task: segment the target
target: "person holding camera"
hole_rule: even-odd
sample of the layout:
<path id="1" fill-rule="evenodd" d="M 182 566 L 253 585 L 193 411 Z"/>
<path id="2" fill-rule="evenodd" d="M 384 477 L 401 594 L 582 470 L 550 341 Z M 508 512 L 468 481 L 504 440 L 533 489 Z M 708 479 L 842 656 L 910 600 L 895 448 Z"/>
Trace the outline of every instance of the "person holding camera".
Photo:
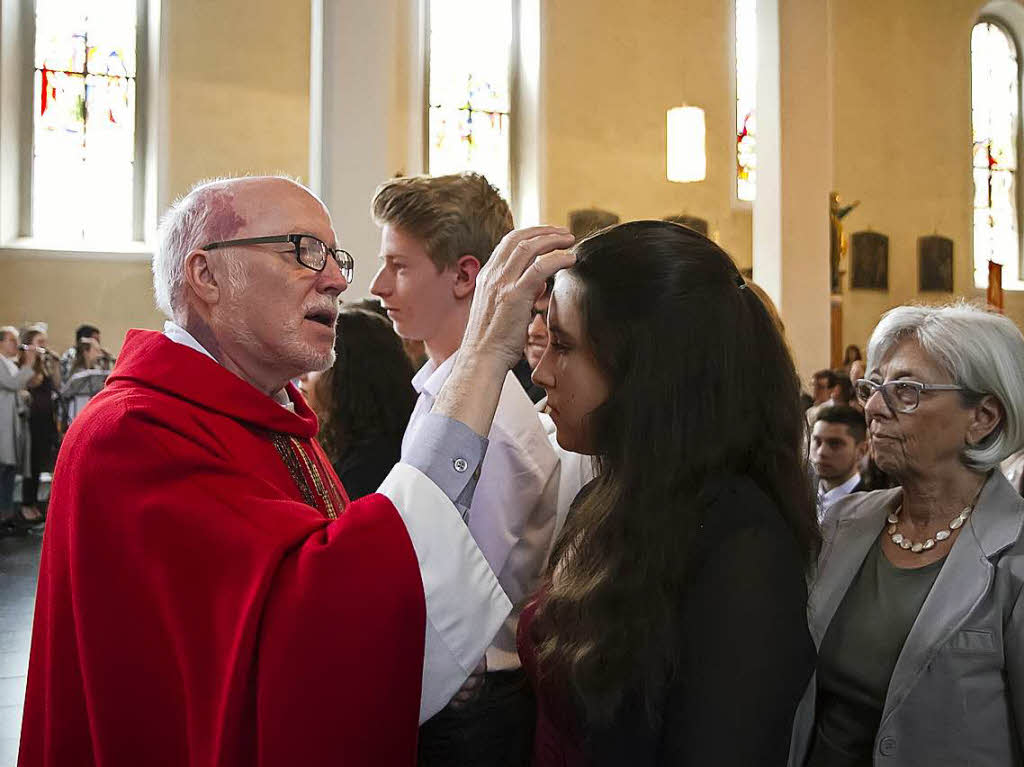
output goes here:
<path id="1" fill-rule="evenodd" d="M 57 357 L 47 349 L 48 338 L 45 327 L 41 325 L 30 325 L 21 332 L 21 367 L 33 369 L 34 373 L 28 381 L 29 401 L 28 429 L 29 433 L 29 471 L 25 474 L 22 485 L 21 515 L 27 523 L 38 524 L 45 519 L 38 505 L 38 488 L 41 474 L 52 469 L 58 438 L 56 415 L 56 397 L 60 387 L 60 371 Z"/>
<path id="2" fill-rule="evenodd" d="M 35 350 L 24 351 L 23 361 L 27 364 L 23 367 L 18 366 L 18 331 L 13 326 L 0 327 L 0 537 L 13 533 L 17 528 L 22 527 L 20 515 L 15 512 L 13 505 L 13 495 L 15 478 L 20 469 L 25 471 L 25 434 L 19 398 L 34 374 L 33 367 L 36 360 Z"/>

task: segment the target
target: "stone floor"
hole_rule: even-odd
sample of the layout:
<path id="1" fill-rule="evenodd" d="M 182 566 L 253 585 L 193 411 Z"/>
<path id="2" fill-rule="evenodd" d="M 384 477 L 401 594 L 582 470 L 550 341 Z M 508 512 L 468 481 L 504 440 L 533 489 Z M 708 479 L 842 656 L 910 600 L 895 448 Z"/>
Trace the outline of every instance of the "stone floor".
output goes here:
<path id="1" fill-rule="evenodd" d="M 9 537 L 0 539 L 0 767 L 12 767 L 16 764 L 30 643 L 30 637 L 42 539 L 42 532 L 35 530 L 23 537 Z"/>

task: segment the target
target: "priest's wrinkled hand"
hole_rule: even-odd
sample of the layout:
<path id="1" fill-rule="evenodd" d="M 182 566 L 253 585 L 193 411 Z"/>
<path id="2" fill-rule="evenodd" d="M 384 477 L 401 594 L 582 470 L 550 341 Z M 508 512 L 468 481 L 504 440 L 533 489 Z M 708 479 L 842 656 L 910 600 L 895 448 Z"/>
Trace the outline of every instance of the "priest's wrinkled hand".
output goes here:
<path id="1" fill-rule="evenodd" d="M 503 238 L 478 276 L 466 332 L 454 367 L 435 401 L 433 412 L 461 421 L 482 437 L 488 434 L 506 374 L 522 357 L 533 305 L 549 278 L 561 269 L 569 267 L 575 262 L 575 254 L 564 250 L 572 245 L 574 238 L 565 227 L 541 226 L 512 231 Z"/>
<path id="2" fill-rule="evenodd" d="M 559 270 L 571 266 L 575 261 L 575 255 L 564 250 L 572 245 L 574 238 L 565 227 L 540 226 L 511 231 L 502 239 L 479 274 L 466 332 L 461 347 L 461 354 L 485 355 L 501 362 L 506 370 L 511 369 L 522 357 L 533 304 L 544 288 L 545 282 Z"/>
<path id="3" fill-rule="evenodd" d="M 464 708 L 482 689 L 487 668 L 486 656 L 484 656 L 462 686 L 449 703 L 449 708 L 456 710 Z"/>

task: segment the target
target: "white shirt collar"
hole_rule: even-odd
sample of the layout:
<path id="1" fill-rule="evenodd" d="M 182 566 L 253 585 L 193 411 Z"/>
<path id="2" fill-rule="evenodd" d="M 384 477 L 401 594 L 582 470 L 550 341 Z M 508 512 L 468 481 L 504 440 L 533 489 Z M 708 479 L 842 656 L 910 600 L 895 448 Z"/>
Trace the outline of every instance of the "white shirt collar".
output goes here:
<path id="1" fill-rule="evenodd" d="M 428 360 L 412 379 L 412 385 L 418 394 L 426 393 L 432 397 L 436 397 L 453 368 L 457 353 L 452 355 L 438 366 L 432 360 Z"/>
<path id="2" fill-rule="evenodd" d="M 220 364 L 194 337 L 186 330 L 170 320 L 164 322 L 164 335 L 172 341 L 190 348 L 206 356 Z M 287 409 L 294 411 L 294 406 L 284 388 L 271 396 L 275 401 Z"/>
<path id="3" fill-rule="evenodd" d="M 855 472 L 846 482 L 828 491 L 822 492 L 824 485 L 819 482 L 819 497 L 823 505 L 827 507 L 852 491 L 861 480 L 859 472 Z"/>
<path id="4" fill-rule="evenodd" d="M 188 347 L 210 358 L 217 362 L 217 360 L 186 330 L 172 321 L 165 321 L 164 326 L 164 335 L 174 342 Z"/>

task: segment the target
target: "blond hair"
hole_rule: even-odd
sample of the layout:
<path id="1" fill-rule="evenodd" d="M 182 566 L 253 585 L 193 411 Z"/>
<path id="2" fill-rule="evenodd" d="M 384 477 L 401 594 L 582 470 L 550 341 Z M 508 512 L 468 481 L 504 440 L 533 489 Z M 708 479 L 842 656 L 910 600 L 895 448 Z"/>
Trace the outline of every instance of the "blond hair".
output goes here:
<path id="1" fill-rule="evenodd" d="M 463 255 L 472 255 L 483 265 L 499 242 L 513 227 L 513 218 L 507 203 L 485 177 L 476 173 L 469 172 L 442 176 L 415 176 L 394 178 L 384 183 L 376 190 L 371 207 L 372 216 L 378 226 L 391 225 L 422 242 L 427 253 L 439 271 L 454 266 Z"/>

